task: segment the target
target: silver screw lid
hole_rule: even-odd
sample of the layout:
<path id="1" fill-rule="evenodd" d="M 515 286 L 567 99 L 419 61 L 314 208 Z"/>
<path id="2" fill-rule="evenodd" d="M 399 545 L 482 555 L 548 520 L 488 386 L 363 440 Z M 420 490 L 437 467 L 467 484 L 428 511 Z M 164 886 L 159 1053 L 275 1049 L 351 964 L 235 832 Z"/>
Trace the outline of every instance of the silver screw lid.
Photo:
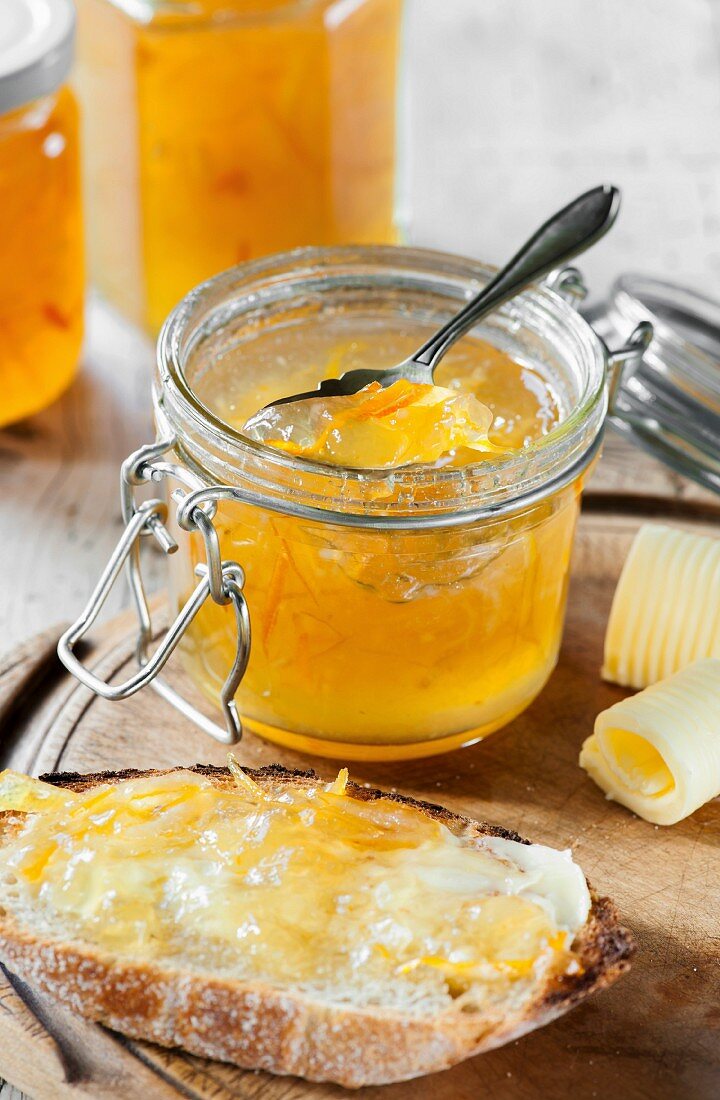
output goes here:
<path id="1" fill-rule="evenodd" d="M 72 0 L 0 0 L 0 116 L 54 91 L 65 81 L 73 61 L 75 33 L 75 11 Z"/>

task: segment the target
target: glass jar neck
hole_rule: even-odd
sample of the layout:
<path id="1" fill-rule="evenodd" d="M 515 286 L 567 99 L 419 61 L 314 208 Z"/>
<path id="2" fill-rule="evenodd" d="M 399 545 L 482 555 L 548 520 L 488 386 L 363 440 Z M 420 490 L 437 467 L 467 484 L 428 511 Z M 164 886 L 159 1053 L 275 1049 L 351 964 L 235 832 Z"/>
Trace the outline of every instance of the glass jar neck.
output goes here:
<path id="1" fill-rule="evenodd" d="M 336 0 L 102 0 L 118 9 L 136 23 L 163 27 L 194 26 L 211 23 L 219 26 L 236 23 L 261 23 L 290 18 L 314 9 L 324 9 Z"/>
<path id="2" fill-rule="evenodd" d="M 360 470 L 331 467 L 304 461 L 247 439 L 204 406 L 193 389 L 191 373 L 226 353 L 253 326 L 281 326 L 300 311 L 316 312 L 321 320 L 324 311 L 375 309 L 384 317 L 422 316 L 424 322 L 440 325 L 493 275 L 490 267 L 432 251 L 389 247 L 306 249 L 239 266 L 203 284 L 184 299 L 167 320 L 159 339 L 155 398 L 159 429 L 172 435 L 184 462 L 205 482 L 248 488 L 269 501 L 290 500 L 301 508 L 365 520 L 382 517 L 427 522 L 471 519 L 482 513 L 516 511 L 573 479 L 590 459 L 598 441 L 606 412 L 605 361 L 604 346 L 584 320 L 561 298 L 545 288 L 532 289 L 506 305 L 476 330 L 491 344 L 552 374 L 566 406 L 560 422 L 544 437 L 501 459 L 459 467 L 409 467 L 393 470 Z"/>
<path id="3" fill-rule="evenodd" d="M 61 94 L 67 94 L 67 88 L 64 86 L 56 91 L 29 102 L 0 115 L 0 137 L 10 134 L 42 129 L 55 107 Z"/>

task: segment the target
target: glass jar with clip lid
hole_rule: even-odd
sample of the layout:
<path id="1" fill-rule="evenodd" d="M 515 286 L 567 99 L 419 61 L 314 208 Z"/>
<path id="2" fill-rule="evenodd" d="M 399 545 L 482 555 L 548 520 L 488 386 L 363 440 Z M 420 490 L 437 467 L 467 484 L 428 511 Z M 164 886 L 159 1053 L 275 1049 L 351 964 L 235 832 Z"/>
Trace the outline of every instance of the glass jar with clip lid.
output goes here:
<path id="1" fill-rule="evenodd" d="M 524 709 L 541 690 L 556 663 L 563 625 L 571 551 L 583 484 L 599 452 L 607 414 L 618 415 L 622 373 L 636 371 L 651 338 L 651 325 L 640 318 L 626 342 L 613 352 L 576 309 L 582 292 L 577 272 L 568 268 L 518 296 L 487 318 L 449 354 L 438 372 L 439 384 L 472 390 L 494 411 L 493 439 L 508 445 L 490 461 L 363 470 L 312 462 L 254 441 L 241 429 L 248 416 L 267 401 L 328 373 L 329 360 L 338 369 L 398 361 L 492 277 L 492 267 L 437 252 L 397 247 L 339 247 L 300 250 L 239 266 L 199 286 L 172 312 L 160 335 L 154 393 L 157 440 L 129 457 L 123 468 L 124 534 L 86 610 L 60 641 L 60 658 L 83 682 L 108 699 L 125 698 L 150 682 L 220 741 L 237 741 L 243 724 L 262 737 L 296 749 L 350 760 L 397 759 L 430 755 L 482 739 Z M 74 652 L 126 562 L 140 625 L 140 668 L 126 683 L 111 686 L 82 666 Z M 176 617 L 159 647 L 149 656 L 150 620 L 139 570 L 139 536 L 154 537 L 168 556 L 170 600 Z M 157 674 L 178 644 L 186 676 L 224 712 L 222 728 L 197 711 Z M 138 485 L 162 483 L 164 498 L 135 503 Z"/>

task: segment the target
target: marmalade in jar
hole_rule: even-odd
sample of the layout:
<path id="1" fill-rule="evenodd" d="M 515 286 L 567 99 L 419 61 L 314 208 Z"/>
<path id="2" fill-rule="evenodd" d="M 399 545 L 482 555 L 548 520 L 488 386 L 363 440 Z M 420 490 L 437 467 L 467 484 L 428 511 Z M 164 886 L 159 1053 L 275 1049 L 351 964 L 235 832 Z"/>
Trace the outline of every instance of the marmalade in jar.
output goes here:
<path id="1" fill-rule="evenodd" d="M 402 0 L 210 0 L 182 3 L 172 0 L 78 0 L 82 90 L 87 138 L 91 257 L 96 281 L 105 295 L 136 321 L 156 331 L 173 304 L 197 283 L 241 261 L 300 245 L 394 241 L 396 73 Z"/>
<path id="2" fill-rule="evenodd" d="M 540 691 L 556 662 L 564 614 L 571 545 L 579 506 L 580 478 L 541 500 L 508 515 L 452 526 L 388 529 L 315 522 L 233 501 L 220 501 L 215 519 L 223 558 L 239 561 L 245 571 L 253 638 L 249 666 L 237 696 L 246 726 L 268 739 L 302 750 L 349 759 L 392 759 L 428 755 L 477 740 L 510 721 Z M 435 375 L 447 431 L 462 425 L 463 440 L 449 434 L 450 448 L 423 461 L 423 445 L 431 438 L 425 405 L 422 420 L 399 419 L 397 401 L 390 412 L 406 433 L 418 476 L 416 489 L 396 488 L 391 471 L 381 478 L 367 470 L 367 493 L 396 504 L 402 491 L 408 509 L 431 506 L 436 487 L 426 471 L 494 463 L 508 453 L 521 452 L 553 430 L 568 410 L 549 373 L 513 358 L 475 336 L 467 336 L 446 356 Z M 311 389 L 321 379 L 357 367 L 383 367 L 402 361 L 433 331 L 421 323 L 310 315 L 274 328 L 262 329 L 243 345 L 230 347 L 197 373 L 192 386 L 202 406 L 239 430 L 266 404 L 281 395 Z M 232 610 L 207 601 L 189 629 L 183 655 L 192 677 L 209 697 L 216 699 L 234 657 L 235 625 Z M 314 448 L 321 435 L 306 431 L 314 402 L 282 406 L 285 428 L 295 414 L 306 425 L 290 448 L 311 477 L 334 462 L 332 453 Z M 194 566 L 205 560 L 201 541 L 179 533 L 180 552 L 170 559 L 176 602 L 184 602 L 195 583 Z M 355 451 L 337 451 L 348 466 L 362 466 L 362 448 L 372 445 L 372 435 L 347 436 L 348 421 L 339 414 L 333 425 L 332 399 L 323 413 L 342 444 L 343 430 Z M 383 419 L 377 395 L 369 394 L 373 431 Z M 461 420 L 447 421 L 448 411 L 459 408 Z M 282 435 L 264 439 L 269 451 Z M 417 396 L 403 399 L 405 413 Z"/>
<path id="3" fill-rule="evenodd" d="M 84 271 L 81 196 L 79 173 L 77 108 L 72 92 L 67 88 L 0 115 L 0 237 L 3 258 L 0 267 L 0 426 L 31 415 L 52 403 L 67 387 L 76 373 L 83 332 Z"/>

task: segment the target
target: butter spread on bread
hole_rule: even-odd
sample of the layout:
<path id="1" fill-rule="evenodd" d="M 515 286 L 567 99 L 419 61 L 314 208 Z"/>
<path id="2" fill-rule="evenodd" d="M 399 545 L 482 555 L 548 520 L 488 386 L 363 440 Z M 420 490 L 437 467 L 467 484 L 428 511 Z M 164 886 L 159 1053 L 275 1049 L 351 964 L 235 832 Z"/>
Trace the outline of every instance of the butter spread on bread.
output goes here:
<path id="1" fill-rule="evenodd" d="M 247 1066 L 353 1086 L 397 1080 L 440 1069 L 546 1022 L 625 970 L 632 940 L 618 924 L 610 903 L 593 895 L 570 853 L 527 843 L 503 830 L 466 820 L 437 807 L 350 784 L 344 769 L 333 784 L 278 768 L 245 773 L 232 761 L 230 770 L 198 767 L 158 773 L 54 777 L 47 783 L 4 772 L 0 784 L 0 952 L 12 968 L 88 1016 L 130 1034 Z"/>

